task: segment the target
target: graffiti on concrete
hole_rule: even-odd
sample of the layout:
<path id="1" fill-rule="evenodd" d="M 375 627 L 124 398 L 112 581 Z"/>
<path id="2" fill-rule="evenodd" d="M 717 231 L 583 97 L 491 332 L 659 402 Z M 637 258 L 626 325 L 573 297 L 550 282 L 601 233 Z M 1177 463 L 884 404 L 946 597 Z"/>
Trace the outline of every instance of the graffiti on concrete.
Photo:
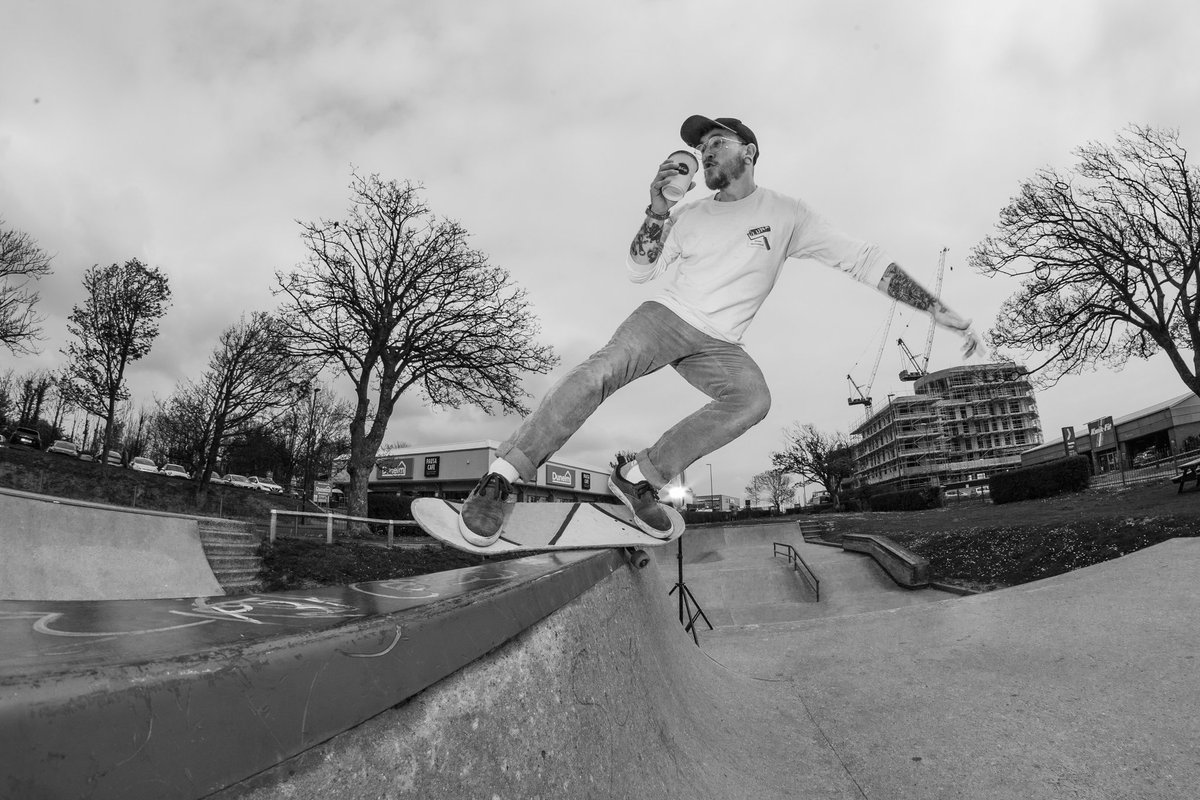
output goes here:
<path id="1" fill-rule="evenodd" d="M 154 600 L 94 602 L 80 601 L 39 602 L 7 601 L 0 605 L 0 637 L 12 644 L 23 636 L 25 644 L 8 649 L 20 658 L 62 658 L 90 651 L 119 654 L 131 647 L 140 651 L 178 653 L 184 642 L 214 646 L 277 635 L 280 629 L 300 630 L 324 628 L 368 617 L 399 613 L 544 571 L 559 562 L 553 556 L 533 556 L 514 561 L 494 562 L 448 572 L 295 592 Z M 353 658 L 373 658 L 392 652 L 402 641 L 400 620 L 394 620 L 377 644 L 366 647 L 369 652 L 343 652 Z"/>
<path id="2" fill-rule="evenodd" d="M 208 598 L 198 598 L 193 601 L 193 607 L 191 611 L 171 610 L 173 615 L 201 617 L 211 621 L 227 621 L 254 624 L 268 624 L 268 621 L 281 618 L 328 619 L 365 616 L 364 612 L 353 606 L 333 600 L 316 597 L 296 597 L 280 594 L 240 597 L 211 603 Z"/>

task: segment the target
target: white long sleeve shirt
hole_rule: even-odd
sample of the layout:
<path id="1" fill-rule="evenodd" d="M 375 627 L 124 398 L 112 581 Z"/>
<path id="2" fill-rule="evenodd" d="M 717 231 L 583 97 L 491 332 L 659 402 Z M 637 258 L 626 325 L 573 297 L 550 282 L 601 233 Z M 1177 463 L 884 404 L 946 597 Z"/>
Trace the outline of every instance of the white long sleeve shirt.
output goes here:
<path id="1" fill-rule="evenodd" d="M 674 226 L 669 232 L 658 260 L 648 266 L 626 259 L 630 280 L 640 284 L 665 275 L 662 291 L 653 298 L 705 334 L 739 345 L 744 333 L 775 284 L 786 258 L 811 258 L 875 288 L 889 262 L 878 247 L 839 232 L 801 201 L 758 186 L 747 198 L 720 203 L 710 197 L 673 209 Z"/>

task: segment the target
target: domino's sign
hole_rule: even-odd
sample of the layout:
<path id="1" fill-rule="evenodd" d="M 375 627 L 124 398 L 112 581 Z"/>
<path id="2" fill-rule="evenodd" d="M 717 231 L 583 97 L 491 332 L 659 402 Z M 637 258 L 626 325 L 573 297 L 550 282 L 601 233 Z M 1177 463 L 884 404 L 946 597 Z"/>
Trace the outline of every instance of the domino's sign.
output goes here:
<path id="1" fill-rule="evenodd" d="M 570 488 L 574 488 L 575 484 L 575 469 L 548 464 L 546 468 L 546 480 L 549 485 Z"/>

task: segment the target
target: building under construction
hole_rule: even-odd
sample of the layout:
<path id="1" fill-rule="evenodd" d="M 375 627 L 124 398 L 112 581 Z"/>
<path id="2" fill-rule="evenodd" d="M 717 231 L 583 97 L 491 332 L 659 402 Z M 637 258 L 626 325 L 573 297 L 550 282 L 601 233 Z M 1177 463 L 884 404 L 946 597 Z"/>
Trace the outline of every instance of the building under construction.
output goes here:
<path id="1" fill-rule="evenodd" d="M 939 486 L 945 489 L 974 489 L 984 484 L 992 473 L 1020 466 L 1022 452 L 1042 443 L 1041 424 L 1027 368 L 1010 361 L 960 367 L 915 375 L 914 395 L 891 396 L 883 408 L 872 413 L 852 431 L 856 484 L 879 491 L 894 491 Z"/>

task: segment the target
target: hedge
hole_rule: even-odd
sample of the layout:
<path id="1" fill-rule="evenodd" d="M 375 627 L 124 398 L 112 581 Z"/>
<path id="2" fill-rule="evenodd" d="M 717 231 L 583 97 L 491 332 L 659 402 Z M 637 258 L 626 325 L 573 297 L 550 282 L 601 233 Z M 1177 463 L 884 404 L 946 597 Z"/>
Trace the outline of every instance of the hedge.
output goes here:
<path id="1" fill-rule="evenodd" d="M 1088 487 L 1090 472 L 1089 459 L 1085 456 L 1073 456 L 1046 463 L 994 474 L 990 477 L 990 495 L 994 504 L 999 504 L 1048 497 L 1060 494 L 1082 491 Z"/>
<path id="2" fill-rule="evenodd" d="M 915 511 L 942 507 L 941 492 L 935 487 L 922 489 L 899 491 L 870 495 L 868 500 L 871 511 Z"/>

